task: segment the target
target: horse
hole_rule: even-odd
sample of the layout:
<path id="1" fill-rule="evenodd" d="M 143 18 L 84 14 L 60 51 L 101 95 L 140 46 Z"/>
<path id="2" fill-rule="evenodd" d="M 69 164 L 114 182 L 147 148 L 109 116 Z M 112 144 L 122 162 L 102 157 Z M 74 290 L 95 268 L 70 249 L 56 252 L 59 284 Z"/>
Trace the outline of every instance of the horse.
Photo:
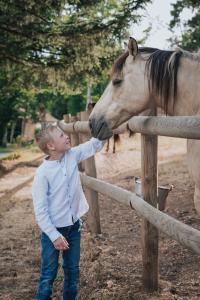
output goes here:
<path id="1" fill-rule="evenodd" d="M 129 38 L 128 49 L 115 61 L 112 71 L 111 80 L 96 105 L 90 116 L 89 121 L 91 132 L 93 136 L 103 140 L 112 136 L 112 131 L 124 122 L 135 116 L 139 115 L 146 110 L 150 110 L 153 107 L 158 107 L 162 109 L 166 115 L 177 116 L 195 116 L 200 115 L 200 53 L 191 53 L 180 48 L 178 48 L 172 51 L 146 47 L 138 48 L 137 41 L 133 38 Z M 200 213 L 200 161 L 199 157 L 200 149 L 200 140 L 187 140 L 187 157 L 189 169 L 195 183 L 194 200 L 194 204 L 197 212 Z"/>

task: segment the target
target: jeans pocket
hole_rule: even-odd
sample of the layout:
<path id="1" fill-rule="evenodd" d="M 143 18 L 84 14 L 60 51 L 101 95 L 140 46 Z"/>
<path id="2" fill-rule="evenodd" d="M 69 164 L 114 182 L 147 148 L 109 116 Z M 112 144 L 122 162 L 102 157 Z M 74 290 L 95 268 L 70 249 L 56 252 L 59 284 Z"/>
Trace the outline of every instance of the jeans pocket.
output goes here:
<path id="1" fill-rule="evenodd" d="M 78 219 L 80 220 L 77 220 L 75 224 L 73 225 L 73 229 L 78 232 L 82 231 L 81 230 L 82 224 L 82 220 Z"/>

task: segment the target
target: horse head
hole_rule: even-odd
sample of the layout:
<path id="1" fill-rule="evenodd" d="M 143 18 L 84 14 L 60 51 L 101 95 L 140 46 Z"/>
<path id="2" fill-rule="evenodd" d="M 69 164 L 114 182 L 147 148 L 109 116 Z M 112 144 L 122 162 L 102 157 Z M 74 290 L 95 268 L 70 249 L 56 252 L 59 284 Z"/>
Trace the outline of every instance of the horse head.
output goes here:
<path id="1" fill-rule="evenodd" d="M 177 88 L 177 73 L 179 65 L 179 60 L 182 54 L 182 50 L 176 51 L 169 51 L 152 48 L 139 48 L 135 39 L 129 38 L 128 50 L 119 57 L 114 63 L 111 80 L 109 83 L 100 99 L 95 106 L 90 116 L 89 121 L 92 135 L 101 139 L 109 138 L 112 134 L 112 130 L 116 128 L 124 122 L 132 117 L 140 114 L 154 106 L 160 106 L 166 114 L 170 111 L 173 111 Z"/>
<path id="2" fill-rule="evenodd" d="M 125 51 L 115 62 L 113 66 L 111 81 L 110 81 L 103 94 L 95 106 L 91 114 L 89 119 L 92 135 L 101 139 L 109 138 L 112 134 L 112 130 L 116 128 L 131 117 L 138 114 L 147 109 L 150 103 L 150 99 L 148 91 L 148 83 L 145 79 L 145 66 L 144 59 L 141 59 L 141 54 L 138 50 L 136 39 L 130 38 L 128 46 L 128 51 Z"/>

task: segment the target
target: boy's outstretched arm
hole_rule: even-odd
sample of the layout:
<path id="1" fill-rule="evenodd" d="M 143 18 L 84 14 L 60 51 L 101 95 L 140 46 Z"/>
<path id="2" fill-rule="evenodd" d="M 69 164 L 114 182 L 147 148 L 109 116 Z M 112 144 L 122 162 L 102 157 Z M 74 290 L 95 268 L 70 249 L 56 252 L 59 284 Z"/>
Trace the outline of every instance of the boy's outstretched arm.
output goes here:
<path id="1" fill-rule="evenodd" d="M 103 147 L 106 141 L 107 140 L 102 141 L 96 138 L 92 137 L 90 140 L 84 143 L 72 148 L 71 150 L 74 154 L 78 163 L 81 161 L 86 159 L 94 155 L 95 153 L 100 151 Z"/>

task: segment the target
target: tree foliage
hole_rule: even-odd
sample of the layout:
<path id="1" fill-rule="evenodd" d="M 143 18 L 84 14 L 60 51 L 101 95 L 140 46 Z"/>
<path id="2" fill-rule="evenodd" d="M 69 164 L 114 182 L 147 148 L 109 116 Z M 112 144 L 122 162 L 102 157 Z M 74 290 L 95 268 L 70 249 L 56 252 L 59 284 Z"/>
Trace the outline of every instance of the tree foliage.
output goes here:
<path id="1" fill-rule="evenodd" d="M 185 8 L 190 8 L 193 12 L 193 16 L 188 20 L 183 23 L 185 29 L 180 39 L 181 40 L 175 40 L 185 49 L 191 50 L 195 50 L 199 49 L 200 45 L 200 4 L 199 0 L 178 0 L 174 5 L 173 3 L 173 8 L 171 12 L 172 18 L 171 23 L 170 21 L 170 26 L 172 29 L 181 24 L 181 20 L 180 18 L 181 14 Z"/>
<path id="2" fill-rule="evenodd" d="M 106 68 L 108 64 L 113 57 L 113 53 L 116 48 L 116 42 L 123 38 L 130 23 L 138 21 L 140 17 L 137 10 L 145 5 L 149 0 L 131 0 L 89 1 L 78 0 L 76 1 L 49 0 L 45 1 L 31 0 L 0 0 L 0 57 L 2 61 L 8 60 L 17 63 L 40 65 L 47 67 L 52 67 L 57 69 L 64 68 L 66 76 L 81 74 L 86 72 L 92 74 L 100 72 L 102 68 Z"/>
<path id="3" fill-rule="evenodd" d="M 141 19 L 138 10 L 152 0 L 73 0 L 0 0 L 0 88 L 0 123 L 1 127 L 0 138 L 1 143 L 3 132 L 13 122 L 20 117 L 24 118 L 30 116 L 36 120 L 38 108 L 43 100 L 46 108 L 57 118 L 62 118 L 62 114 L 68 112 L 75 113 L 83 108 L 86 102 L 87 79 L 92 79 L 94 90 L 92 95 L 94 100 L 98 99 L 101 86 L 105 84 L 102 76 L 107 77 L 106 73 L 121 48 L 122 39 L 127 38 L 127 29 L 131 23 L 137 22 Z M 97 84 L 97 78 L 101 78 L 101 83 Z"/>

